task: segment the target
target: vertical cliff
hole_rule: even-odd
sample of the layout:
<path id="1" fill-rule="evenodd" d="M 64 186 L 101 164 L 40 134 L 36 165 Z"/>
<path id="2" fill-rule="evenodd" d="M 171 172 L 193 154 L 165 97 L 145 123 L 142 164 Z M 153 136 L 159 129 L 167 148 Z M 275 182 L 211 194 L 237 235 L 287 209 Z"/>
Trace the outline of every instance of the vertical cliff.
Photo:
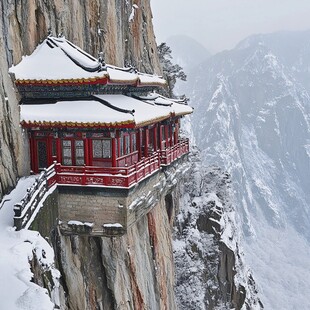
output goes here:
<path id="1" fill-rule="evenodd" d="M 61 302 L 61 309 L 167 309 L 176 309 L 173 292 L 174 272 L 171 245 L 171 229 L 163 200 L 149 214 L 141 219 L 122 237 L 93 237 L 63 236 L 57 233 L 55 239 L 57 246 L 57 262 L 62 275 L 61 283 L 67 300 Z"/>
<path id="2" fill-rule="evenodd" d="M 13 64 L 17 64 L 21 59 L 23 55 L 30 54 L 41 40 L 46 37 L 49 31 L 56 35 L 62 33 L 71 41 L 91 54 L 95 56 L 102 50 L 105 62 L 118 66 L 133 65 L 142 72 L 148 72 L 161 73 L 153 30 L 151 9 L 149 0 L 88 0 L 84 1 L 68 0 L 60 0 L 48 1 L 38 0 L 24 1 L 2 0 L 0 4 L 0 12 L 5 12 L 0 19 L 0 125 L 1 129 L 0 150 L 0 197 L 15 184 L 17 176 L 27 174 L 29 167 L 27 144 L 19 125 L 18 96 L 14 89 L 11 78 L 8 74 L 8 68 Z"/>
<path id="3" fill-rule="evenodd" d="M 178 199 L 180 199 L 180 207 L 177 211 L 175 222 L 173 247 L 174 253 L 176 279 L 175 288 L 176 302 L 179 309 L 189 310 L 193 309 L 264 309 L 259 297 L 255 282 L 249 270 L 244 264 L 244 258 L 240 238 L 240 232 L 236 218 L 235 206 L 232 200 L 231 178 L 228 173 L 215 166 L 205 167 L 201 163 L 199 153 L 193 148 L 189 166 L 189 171 L 180 184 Z"/>

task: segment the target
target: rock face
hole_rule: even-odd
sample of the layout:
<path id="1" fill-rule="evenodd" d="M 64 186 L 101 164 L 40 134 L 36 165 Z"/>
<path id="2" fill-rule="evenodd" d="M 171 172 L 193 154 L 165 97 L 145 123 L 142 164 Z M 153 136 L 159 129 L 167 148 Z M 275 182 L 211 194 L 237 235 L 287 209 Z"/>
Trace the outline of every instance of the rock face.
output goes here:
<path id="1" fill-rule="evenodd" d="M 174 252 L 176 275 L 175 293 L 178 309 L 247 309 L 262 309 L 263 306 L 258 298 L 254 280 L 243 264 L 243 255 L 239 248 L 239 241 L 238 230 L 235 220 L 235 211 L 231 199 L 230 176 L 215 166 L 206 168 L 202 166 L 197 153 L 191 157 L 192 164 L 187 178 L 181 188 L 182 192 L 180 206 L 176 218 L 173 248 Z"/>
<path id="2" fill-rule="evenodd" d="M 29 173 L 29 158 L 24 155 L 29 153 L 23 146 L 28 144 L 19 126 L 18 97 L 14 88 L 11 78 L 8 74 L 8 68 L 13 64 L 17 64 L 23 55 L 31 54 L 34 49 L 47 35 L 49 30 L 54 34 L 62 33 L 71 41 L 96 57 L 101 50 L 106 62 L 117 66 L 134 65 L 142 72 L 161 74 L 153 30 L 150 4 L 148 0 L 123 1 L 115 0 L 102 0 L 88 1 L 63 0 L 45 1 L 41 0 L 27 1 L 19 1 L 5 0 L 0 3 L 0 12 L 5 12 L 0 20 L 0 124 L 1 128 L 0 161 L 0 197 L 14 185 L 18 176 Z"/>
<path id="3" fill-rule="evenodd" d="M 59 269 L 62 271 L 63 285 L 67 299 L 66 305 L 62 305 L 62 309 L 111 309 L 175 309 L 174 296 L 171 291 L 174 282 L 173 263 L 170 236 L 165 234 L 170 231 L 167 214 L 162 209 L 163 205 L 159 204 L 156 208 L 131 228 L 125 236 L 121 237 L 103 238 L 97 237 L 57 236 Z M 165 235 L 165 240 L 158 242 L 161 237 L 161 233 Z"/>
<path id="4" fill-rule="evenodd" d="M 54 220 L 56 212 L 45 212 L 57 207 L 56 190 L 53 195 L 54 199 L 47 200 L 32 226 L 40 231 L 43 236 L 48 238 L 55 251 L 55 266 L 59 269 L 61 276 L 59 282 L 58 295 L 49 294 L 52 300 L 60 309 L 78 310 L 83 309 L 176 309 L 175 300 L 173 291 L 174 283 L 174 264 L 172 246 L 172 226 L 170 211 L 174 206 L 169 199 L 171 192 L 176 185 L 176 177 L 181 175 L 181 170 L 186 170 L 186 164 L 180 164 L 179 173 L 162 173 L 162 177 L 166 180 L 161 188 L 163 192 L 153 207 L 148 213 L 141 216 L 127 229 L 126 234 L 120 236 L 106 237 L 78 235 L 63 235 Z M 35 282 L 47 288 L 50 293 L 55 287 L 55 283 L 48 281 L 48 274 L 41 270 L 40 266 L 34 259 L 32 266 L 33 277 Z"/>

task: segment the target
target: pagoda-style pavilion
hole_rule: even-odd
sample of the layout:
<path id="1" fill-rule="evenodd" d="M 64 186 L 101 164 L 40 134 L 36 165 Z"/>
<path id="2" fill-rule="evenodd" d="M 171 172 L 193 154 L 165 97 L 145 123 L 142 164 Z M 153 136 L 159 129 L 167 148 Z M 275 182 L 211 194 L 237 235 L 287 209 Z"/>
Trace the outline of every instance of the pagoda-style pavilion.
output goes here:
<path id="1" fill-rule="evenodd" d="M 62 184 L 130 187 L 163 166 L 167 166 L 175 160 L 188 152 L 188 141 L 179 138 L 180 117 L 192 113 L 192 109 L 184 101 L 166 98 L 156 93 L 156 89 L 165 86 L 165 81 L 157 76 L 140 73 L 132 68 L 123 68 L 107 65 L 88 54 L 64 38 L 57 38 L 49 36 L 30 56 L 25 56 L 19 64 L 11 68 L 10 72 L 15 74 L 15 83 L 22 97 L 20 106 L 21 114 L 21 124 L 29 133 L 31 164 L 32 172 L 37 173 L 56 162 L 57 183 Z"/>

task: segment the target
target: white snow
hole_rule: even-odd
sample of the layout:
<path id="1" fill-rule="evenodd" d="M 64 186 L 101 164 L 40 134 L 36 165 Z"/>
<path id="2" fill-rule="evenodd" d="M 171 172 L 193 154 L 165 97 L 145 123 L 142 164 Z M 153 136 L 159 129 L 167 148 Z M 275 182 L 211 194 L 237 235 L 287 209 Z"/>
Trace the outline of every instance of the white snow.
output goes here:
<path id="1" fill-rule="evenodd" d="M 138 5 L 134 4 L 132 6 L 132 10 L 130 16 L 129 17 L 129 21 L 128 19 L 129 23 L 132 22 L 135 16 L 135 10 L 137 10 L 139 8 Z"/>
<path id="2" fill-rule="evenodd" d="M 0 308 L 6 310 L 6 309 L 15 310 L 50 310 L 54 309 L 54 305 L 51 301 L 46 290 L 31 282 L 32 274 L 30 268 L 29 262 L 35 253 L 38 260 L 46 269 L 52 272 L 55 283 L 57 283 L 60 276 L 59 272 L 54 267 L 54 252 L 45 239 L 41 237 L 38 232 L 26 230 L 16 231 L 13 227 L 13 218 L 14 214 L 13 209 L 14 204 L 20 201 L 22 197 L 26 194 L 26 190 L 34 183 L 34 177 L 29 177 L 20 179 L 16 188 L 10 194 L 5 196 L 2 201 L 9 199 L 9 201 L 5 202 L 0 210 L 0 245 L 1 249 L 0 262 L 0 281 L 1 285 L 0 294 Z"/>
<path id="3" fill-rule="evenodd" d="M 83 226 L 85 226 L 90 227 L 90 228 L 94 226 L 94 223 L 88 222 L 83 222 L 74 220 L 70 220 L 69 222 L 68 220 L 68 225 Z"/>
<path id="4" fill-rule="evenodd" d="M 128 113 L 123 113 L 112 109 L 96 101 L 64 101 L 53 104 L 27 105 L 21 105 L 21 121 L 30 122 L 44 122 L 42 121 L 51 122 L 66 122 L 83 123 L 96 122 L 100 123 L 113 124 L 117 122 L 121 122 L 134 121 L 134 117 Z M 122 96 L 126 99 L 128 97 Z"/>
<path id="5" fill-rule="evenodd" d="M 171 114 L 182 115 L 192 113 L 192 108 L 186 105 L 175 103 L 170 107 L 162 106 L 157 105 L 148 103 L 129 97 L 122 95 L 97 95 L 95 96 L 106 101 L 112 104 L 113 106 L 124 109 L 127 109 L 131 111 L 134 110 L 134 120 L 137 125 L 142 124 L 146 122 L 151 122 L 160 119 L 168 118 Z"/>
<path id="6" fill-rule="evenodd" d="M 118 223 L 110 223 L 108 224 L 104 224 L 103 227 L 108 228 L 114 228 L 112 227 L 117 228 L 121 228 L 124 226 L 122 224 Z"/>
<path id="7" fill-rule="evenodd" d="M 71 43 L 64 38 L 54 38 L 50 37 L 40 44 L 30 56 L 24 56 L 19 64 L 11 67 L 9 71 L 15 74 L 15 78 L 18 80 L 62 80 L 81 79 L 104 78 L 108 76 L 110 83 L 135 85 L 139 81 L 141 86 L 146 85 L 160 85 L 164 86 L 166 83 L 164 79 L 156 75 L 151 75 L 138 72 L 130 72 L 125 68 L 121 68 L 109 65 L 102 69 L 98 60 Z M 47 44 L 52 41 L 58 45 L 52 48 Z M 83 67 L 94 70 L 94 72 L 87 71 Z M 81 66 L 77 65 L 75 62 L 79 63 Z M 101 68 L 99 73 L 97 69 Z"/>
<path id="8" fill-rule="evenodd" d="M 51 80 L 68 79 L 89 78 L 98 77 L 102 78 L 106 76 L 107 72 L 105 71 L 99 72 L 89 72 L 76 65 L 73 61 L 68 58 L 62 49 L 58 47 L 51 48 L 47 45 L 46 40 L 41 44 L 40 44 L 30 56 L 24 56 L 21 62 L 17 65 L 10 68 L 10 72 L 15 74 L 16 79 L 23 80 L 23 79 L 38 80 Z M 79 60 L 83 57 L 86 61 L 90 59 L 79 54 Z M 62 47 L 69 44 L 63 43 Z M 93 66 L 93 62 L 91 62 L 91 66 Z"/>

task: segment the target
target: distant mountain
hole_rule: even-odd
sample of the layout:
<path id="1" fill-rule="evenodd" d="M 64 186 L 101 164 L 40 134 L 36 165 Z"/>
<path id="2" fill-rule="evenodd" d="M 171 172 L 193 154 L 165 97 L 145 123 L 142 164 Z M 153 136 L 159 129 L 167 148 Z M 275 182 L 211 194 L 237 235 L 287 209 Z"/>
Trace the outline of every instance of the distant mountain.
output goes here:
<path id="1" fill-rule="evenodd" d="M 211 57 L 191 70 L 190 79 L 183 90 L 191 99 L 191 104 L 196 107 L 192 122 L 197 144 L 202 149 L 202 157 L 207 165 L 215 164 L 229 172 L 233 180 L 234 199 L 237 206 L 240 224 L 244 234 L 244 247 L 246 256 L 263 295 L 262 300 L 267 309 L 310 309 L 310 301 L 305 291 L 299 287 L 301 280 L 304 288 L 310 286 L 310 263 L 308 258 L 310 251 L 310 90 L 310 31 L 302 32 L 282 32 L 273 34 L 252 36 L 244 40 L 232 50 L 223 52 Z"/>
<path id="2" fill-rule="evenodd" d="M 201 44 L 194 39 L 188 36 L 184 35 L 175 35 L 177 36 L 172 36 L 167 39 L 167 45 L 172 49 L 172 53 L 175 63 L 179 64 L 186 71 L 192 67 L 197 65 L 201 63 L 207 59 L 211 56 L 210 52 Z"/>

